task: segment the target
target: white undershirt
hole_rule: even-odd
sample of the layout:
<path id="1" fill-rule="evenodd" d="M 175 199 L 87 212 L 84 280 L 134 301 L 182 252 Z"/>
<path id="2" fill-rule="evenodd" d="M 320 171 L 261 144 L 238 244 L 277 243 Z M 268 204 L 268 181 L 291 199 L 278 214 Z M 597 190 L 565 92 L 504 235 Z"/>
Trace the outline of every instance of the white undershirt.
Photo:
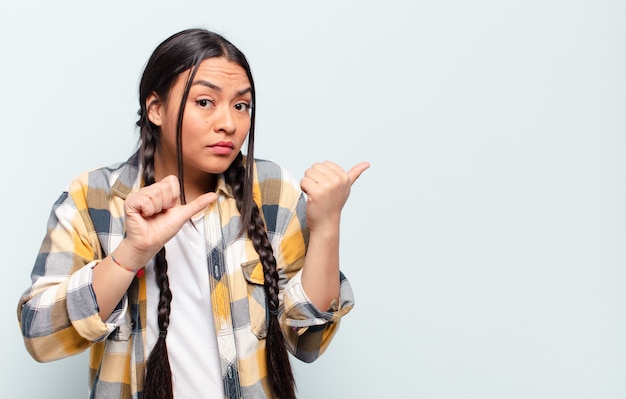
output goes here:
<path id="1" fill-rule="evenodd" d="M 203 216 L 193 220 L 197 230 L 187 221 L 177 235 L 166 244 L 166 256 L 168 263 L 168 274 L 172 297 L 170 323 L 167 334 L 167 344 L 173 379 L 174 399 L 193 399 L 223 397 L 224 392 L 219 361 L 219 355 L 213 320 L 206 257 L 205 229 Z M 147 347 L 150 352 L 158 337 L 157 314 L 159 290 L 156 284 L 153 261 L 146 269 L 147 297 Z"/>

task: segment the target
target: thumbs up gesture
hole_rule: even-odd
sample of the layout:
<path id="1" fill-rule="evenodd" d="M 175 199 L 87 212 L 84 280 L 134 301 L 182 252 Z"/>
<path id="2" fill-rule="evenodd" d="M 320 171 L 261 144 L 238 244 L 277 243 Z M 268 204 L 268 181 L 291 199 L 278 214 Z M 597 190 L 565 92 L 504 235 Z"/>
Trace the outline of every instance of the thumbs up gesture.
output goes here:
<path id="1" fill-rule="evenodd" d="M 361 162 L 354 166 L 347 172 L 335 163 L 326 160 L 325 162 L 313 164 L 310 168 L 305 171 L 305 175 L 300 184 L 301 188 L 308 198 L 306 209 L 307 221 L 311 231 L 317 231 L 329 228 L 337 227 L 339 223 L 341 211 L 349 196 L 351 188 L 354 183 L 365 170 L 371 165 L 367 162 Z"/>

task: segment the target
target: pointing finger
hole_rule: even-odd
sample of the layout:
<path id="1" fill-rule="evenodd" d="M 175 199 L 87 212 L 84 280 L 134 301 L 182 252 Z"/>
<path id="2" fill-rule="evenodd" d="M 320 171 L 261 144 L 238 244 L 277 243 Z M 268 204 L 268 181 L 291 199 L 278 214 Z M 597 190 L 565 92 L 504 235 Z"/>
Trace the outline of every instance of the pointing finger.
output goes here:
<path id="1" fill-rule="evenodd" d="M 184 205 L 184 209 L 185 219 L 189 219 L 202 210 L 217 199 L 217 195 L 213 192 L 209 192 L 211 193 L 206 193 L 198 197 L 188 204 Z"/>

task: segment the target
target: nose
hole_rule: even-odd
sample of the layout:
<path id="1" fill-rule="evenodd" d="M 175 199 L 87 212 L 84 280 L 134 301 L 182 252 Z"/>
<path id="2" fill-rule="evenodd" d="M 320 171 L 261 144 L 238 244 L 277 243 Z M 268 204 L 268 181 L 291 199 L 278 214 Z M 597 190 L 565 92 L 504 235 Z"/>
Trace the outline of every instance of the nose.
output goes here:
<path id="1" fill-rule="evenodd" d="M 236 123 L 235 118 L 233 114 L 234 110 L 229 106 L 225 106 L 219 112 L 217 117 L 215 129 L 218 131 L 223 132 L 227 134 L 233 134 L 236 130 Z"/>

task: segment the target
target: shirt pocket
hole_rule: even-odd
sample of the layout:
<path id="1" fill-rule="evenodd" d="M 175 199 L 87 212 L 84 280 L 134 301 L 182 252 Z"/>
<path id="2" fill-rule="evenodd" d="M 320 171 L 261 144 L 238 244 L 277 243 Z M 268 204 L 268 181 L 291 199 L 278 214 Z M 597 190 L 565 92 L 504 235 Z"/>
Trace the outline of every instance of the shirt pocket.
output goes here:
<path id="1" fill-rule="evenodd" d="M 257 259 L 242 264 L 242 271 L 247 284 L 247 296 L 250 325 L 251 332 L 259 339 L 265 339 L 267 334 L 268 324 L 268 313 L 266 297 L 264 287 L 264 278 L 263 267 L 259 260 Z"/>

